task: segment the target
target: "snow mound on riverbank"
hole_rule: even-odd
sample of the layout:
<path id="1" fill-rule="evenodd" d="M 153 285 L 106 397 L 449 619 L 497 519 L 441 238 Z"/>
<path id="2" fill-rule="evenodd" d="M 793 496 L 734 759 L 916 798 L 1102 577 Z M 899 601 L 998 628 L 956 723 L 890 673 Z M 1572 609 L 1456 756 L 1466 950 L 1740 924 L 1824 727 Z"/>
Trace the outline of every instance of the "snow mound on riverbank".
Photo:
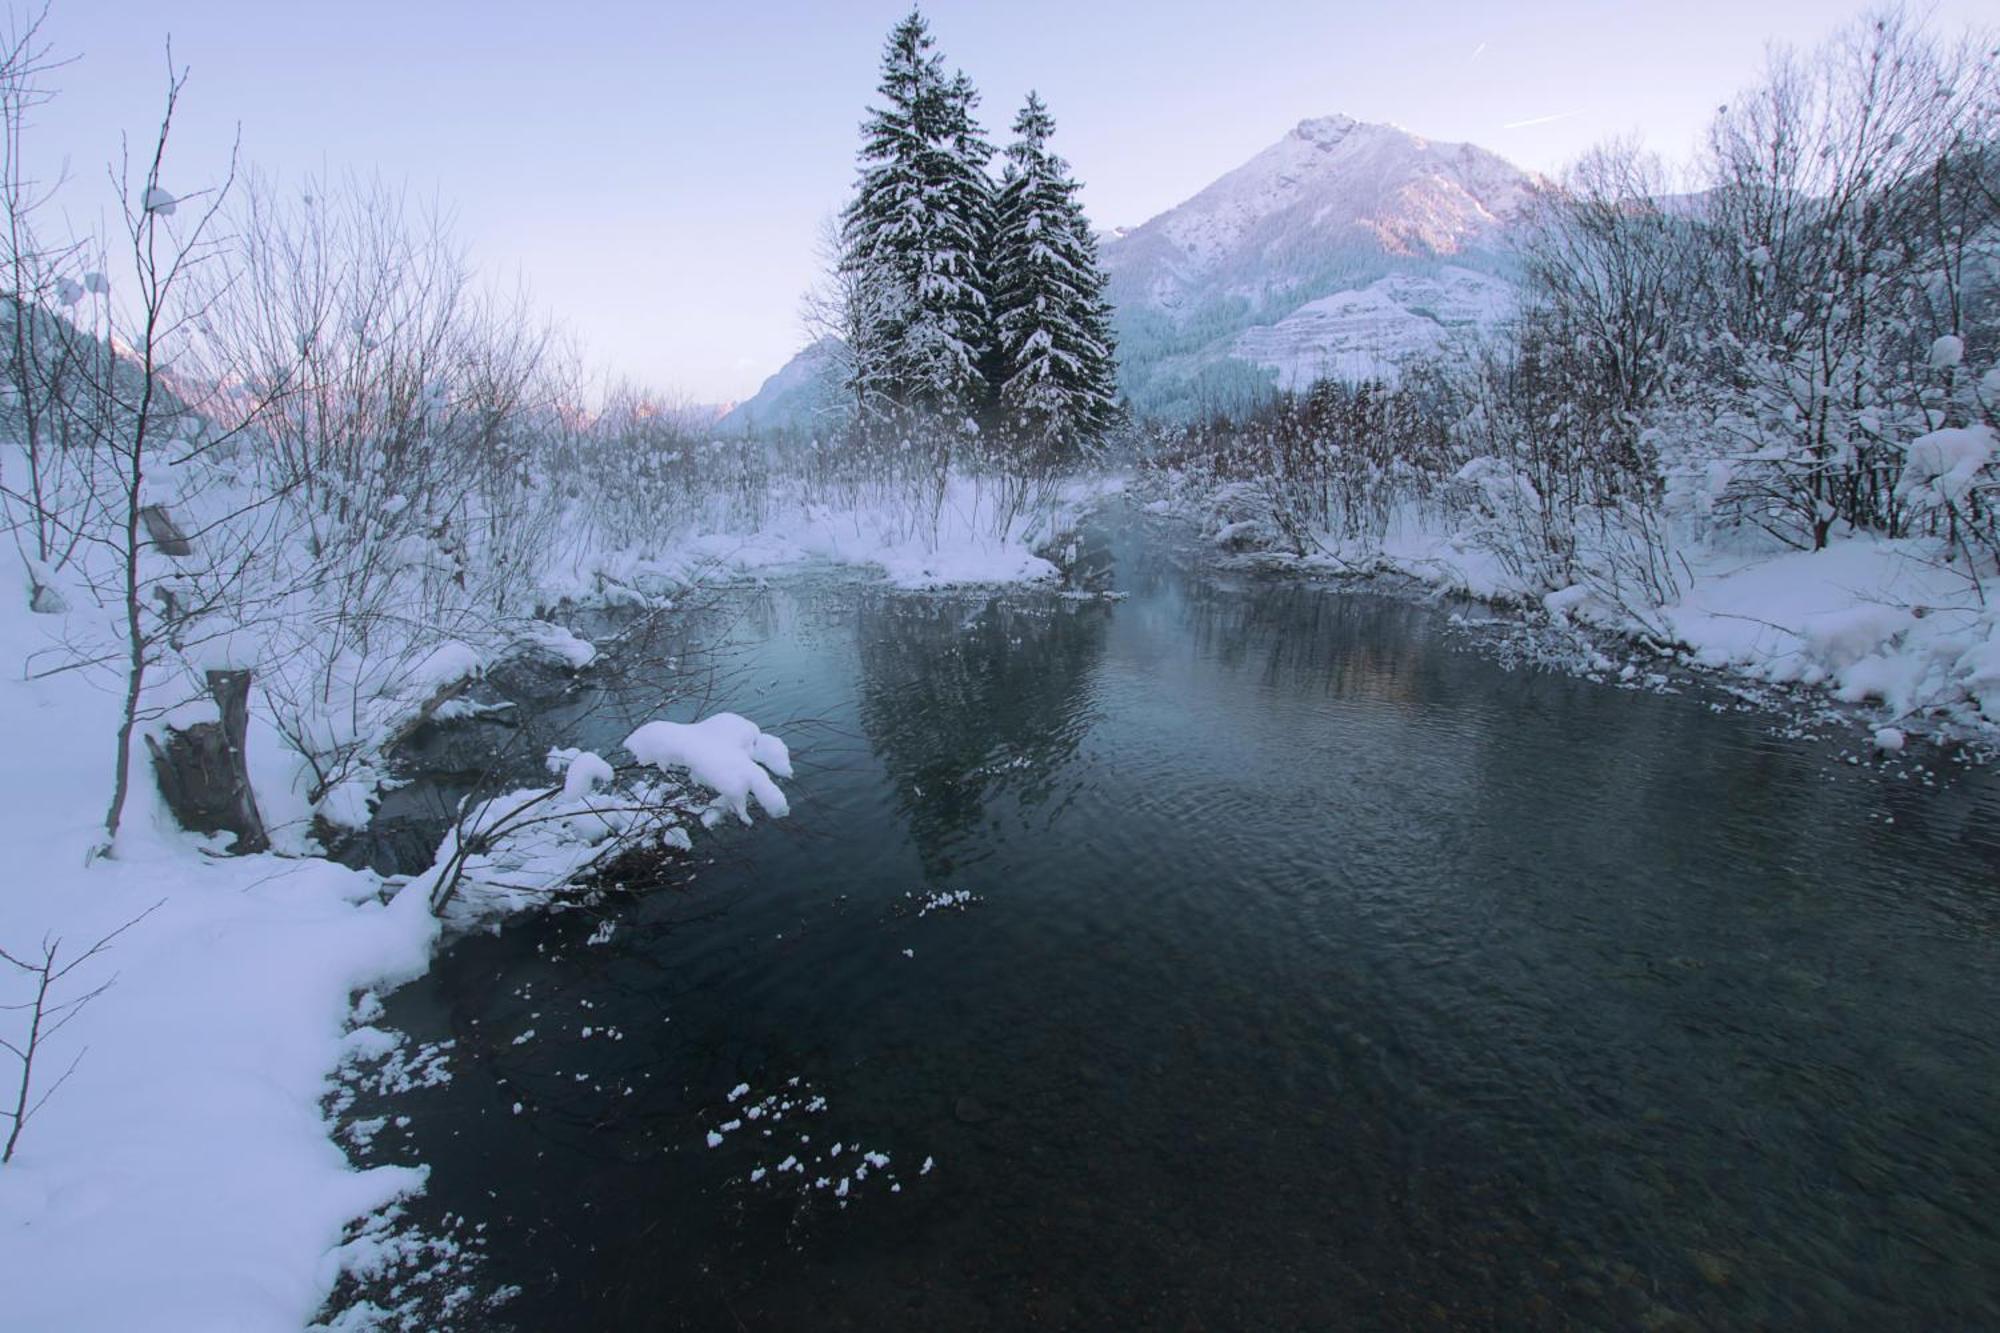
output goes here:
<path id="1" fill-rule="evenodd" d="M 789 815 L 789 804 L 771 776 L 790 777 L 793 772 L 787 747 L 781 739 L 762 732 L 755 723 L 734 713 L 718 713 L 691 725 L 655 720 L 633 731 L 624 744 L 639 762 L 666 770 L 684 769 L 694 781 L 714 791 L 719 808 L 734 813 L 743 824 L 752 823 L 746 803 L 751 796 L 773 818 Z"/>
<path id="2" fill-rule="evenodd" d="M 1673 636 L 1692 650 L 1699 662 L 1776 682 L 1825 687 L 1841 701 L 1878 703 L 1890 719 L 1931 713 L 1968 722 L 2000 724 L 2000 623 L 1961 561 L 1950 563 L 1939 542 L 1849 538 L 1821 550 L 1748 558 L 1713 555 L 1692 563 L 1694 578 L 1688 592 L 1661 613 Z"/>

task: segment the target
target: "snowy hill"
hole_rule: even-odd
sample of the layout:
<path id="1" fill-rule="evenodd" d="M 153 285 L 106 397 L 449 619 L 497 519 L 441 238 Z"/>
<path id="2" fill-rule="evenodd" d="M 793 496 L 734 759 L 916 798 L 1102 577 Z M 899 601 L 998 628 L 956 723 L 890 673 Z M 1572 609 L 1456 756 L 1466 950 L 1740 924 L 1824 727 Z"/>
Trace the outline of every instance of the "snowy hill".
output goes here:
<path id="1" fill-rule="evenodd" d="M 1121 340 L 1125 387 L 1141 410 L 1171 412 L 1327 370 L 1340 374 L 1379 373 L 1412 351 L 1433 349 L 1450 327 L 1494 319 L 1507 309 L 1504 231 L 1525 199 L 1532 177 L 1494 154 L 1472 145 L 1434 142 L 1398 128 L 1337 116 L 1303 121 L 1283 139 L 1171 210 L 1105 241 L 1103 249 Z"/>
<path id="2" fill-rule="evenodd" d="M 763 382 L 756 394 L 733 407 L 714 424 L 713 431 L 722 436 L 808 432 L 827 417 L 838 395 L 839 359 L 844 346 L 830 336 L 809 344 Z"/>

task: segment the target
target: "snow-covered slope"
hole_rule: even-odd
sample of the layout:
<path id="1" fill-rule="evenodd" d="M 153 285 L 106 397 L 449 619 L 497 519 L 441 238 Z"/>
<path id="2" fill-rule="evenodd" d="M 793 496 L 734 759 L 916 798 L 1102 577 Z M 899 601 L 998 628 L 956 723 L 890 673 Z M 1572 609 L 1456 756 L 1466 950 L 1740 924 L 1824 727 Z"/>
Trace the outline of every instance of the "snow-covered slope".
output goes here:
<path id="1" fill-rule="evenodd" d="M 1305 304 L 1274 324 L 1252 326 L 1236 337 L 1231 350 L 1235 357 L 1275 370 L 1280 388 L 1301 389 L 1322 378 L 1393 380 L 1406 358 L 1443 352 L 1455 334 L 1491 325 L 1512 310 L 1516 291 L 1505 279 L 1457 266 L 1443 266 L 1434 273 L 1398 272 L 1357 289 L 1343 290 Z"/>
<path id="2" fill-rule="evenodd" d="M 826 419 L 837 395 L 838 360 L 843 345 L 829 336 L 807 345 L 762 384 L 755 395 L 732 408 L 715 423 L 714 431 L 722 436 L 809 432 Z"/>
<path id="3" fill-rule="evenodd" d="M 1120 334 L 1125 386 L 1141 409 L 1168 410 L 1204 386 L 1268 383 L 1274 369 L 1285 382 L 1325 366 L 1337 373 L 1369 373 L 1411 351 L 1435 348 L 1442 327 L 1496 317 L 1508 304 L 1495 277 L 1507 274 L 1505 230 L 1525 199 L 1532 177 L 1494 154 L 1472 145 L 1433 142 L 1402 129 L 1336 116 L 1303 121 L 1283 139 L 1176 207 L 1104 243 Z"/>

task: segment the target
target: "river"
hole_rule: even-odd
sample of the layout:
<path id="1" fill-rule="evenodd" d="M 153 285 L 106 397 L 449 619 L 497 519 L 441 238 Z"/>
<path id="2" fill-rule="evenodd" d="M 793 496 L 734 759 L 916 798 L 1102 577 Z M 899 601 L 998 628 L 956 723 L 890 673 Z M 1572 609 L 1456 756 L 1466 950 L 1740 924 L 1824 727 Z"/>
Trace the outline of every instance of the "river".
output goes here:
<path id="1" fill-rule="evenodd" d="M 1878 761 L 1837 725 L 1811 733 L 1693 681 L 1627 689 L 1517 663 L 1447 606 L 1213 568 L 1159 525 L 1121 518 L 1096 533 L 1086 560 L 1119 596 L 897 593 L 862 580 L 812 576 L 731 594 L 719 698 L 793 742 L 792 818 L 703 836 L 674 887 L 602 910 L 533 917 L 460 941 L 387 1003 L 386 1023 L 449 1050 L 450 1082 L 359 1103 L 354 1113 L 410 1117 L 376 1135 L 363 1160 L 428 1162 L 431 1186 L 410 1216 L 464 1238 L 474 1287 L 519 1291 L 451 1321 L 463 1328 L 1093 1328 L 1964 1327 L 2000 1325 L 2000 1023 L 2000 782 L 1922 748 Z M 630 698 L 583 739 L 610 749 L 649 683 L 620 680 Z"/>

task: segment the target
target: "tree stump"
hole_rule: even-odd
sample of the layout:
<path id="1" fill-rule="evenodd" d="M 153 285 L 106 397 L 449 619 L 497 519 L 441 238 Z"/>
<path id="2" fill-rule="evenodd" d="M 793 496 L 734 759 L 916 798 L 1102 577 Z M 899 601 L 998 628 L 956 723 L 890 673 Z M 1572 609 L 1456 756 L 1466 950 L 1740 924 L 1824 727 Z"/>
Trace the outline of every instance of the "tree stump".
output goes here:
<path id="1" fill-rule="evenodd" d="M 192 555 L 191 541 L 180 528 L 163 505 L 154 504 L 141 508 L 139 516 L 147 530 L 148 536 L 153 546 L 164 555 L 177 558 Z"/>
<path id="2" fill-rule="evenodd" d="M 231 854 L 245 854 L 267 850 L 270 845 L 247 773 L 246 746 L 251 671 L 208 671 L 207 684 L 220 709 L 221 721 L 199 723 L 184 729 L 167 728 L 165 745 L 147 735 L 159 789 L 176 819 L 187 830 L 204 833 L 227 832 L 236 835 Z"/>

